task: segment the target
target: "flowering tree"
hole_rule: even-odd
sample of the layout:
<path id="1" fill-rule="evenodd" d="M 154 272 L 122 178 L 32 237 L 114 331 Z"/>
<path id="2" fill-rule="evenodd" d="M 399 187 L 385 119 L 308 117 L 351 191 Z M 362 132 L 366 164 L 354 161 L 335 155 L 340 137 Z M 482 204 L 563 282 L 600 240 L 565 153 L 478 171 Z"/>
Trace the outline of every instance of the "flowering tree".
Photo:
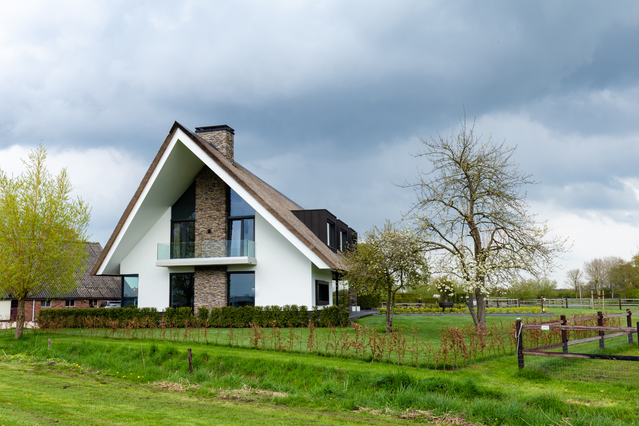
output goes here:
<path id="1" fill-rule="evenodd" d="M 55 178 L 50 175 L 45 167 L 46 150 L 41 146 L 29 154 L 29 161 L 25 161 L 26 171 L 17 177 L 10 177 L 0 169 L 0 296 L 4 294 L 18 300 L 18 304 L 15 339 L 22 337 L 25 315 L 25 300 L 46 290 L 53 296 L 69 292 L 77 286 L 76 276 L 82 271 L 87 254 L 84 246 L 90 214 L 88 205 L 80 199 L 70 199 L 72 187 L 65 169 Z"/>
<path id="2" fill-rule="evenodd" d="M 431 283 L 432 287 L 442 298 L 444 302 L 448 302 L 449 297 L 455 296 L 456 291 L 455 282 L 449 278 L 444 276 L 440 276 L 432 280 Z"/>
<path id="3" fill-rule="evenodd" d="M 428 267 L 422 251 L 419 237 L 411 229 L 398 229 L 388 220 L 383 229 L 379 229 L 375 226 L 364 234 L 364 242 L 358 244 L 357 251 L 352 250 L 344 253 L 345 273 L 344 279 L 348 281 L 349 286 L 359 291 L 375 292 L 381 291 L 387 295 L 386 332 L 391 332 L 394 309 L 395 294 L 400 290 L 414 287 L 424 283 L 428 277 Z"/>
<path id="4" fill-rule="evenodd" d="M 485 324 L 485 297 L 489 294 L 491 283 L 506 282 L 523 271 L 536 275 L 543 275 L 553 269 L 556 254 L 564 251 L 565 240 L 547 238 L 548 229 L 545 223 L 539 223 L 527 211 L 526 194 L 520 190 L 522 186 L 535 183 L 530 175 L 521 172 L 512 160 L 514 148 L 494 143 L 491 138 L 484 142 L 474 133 L 474 126 L 467 128 L 465 117 L 458 133 L 454 132 L 449 136 L 421 140 L 425 148 L 415 156 L 424 157 L 432 163 L 431 171 L 418 171 L 418 182 L 402 185 L 416 190 L 417 200 L 410 211 L 424 239 L 424 250 L 435 254 L 431 268 L 434 272 L 458 277 L 462 280 L 469 295 L 468 306 L 475 325 Z"/>

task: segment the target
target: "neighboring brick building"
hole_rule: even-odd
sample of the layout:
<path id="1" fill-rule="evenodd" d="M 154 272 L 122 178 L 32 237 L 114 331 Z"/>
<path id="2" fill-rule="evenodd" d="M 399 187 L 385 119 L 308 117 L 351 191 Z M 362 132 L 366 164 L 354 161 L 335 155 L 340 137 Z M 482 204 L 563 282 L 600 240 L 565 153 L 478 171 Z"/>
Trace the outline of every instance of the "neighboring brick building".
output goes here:
<path id="1" fill-rule="evenodd" d="M 282 305 L 293 304 L 311 306 L 332 304 L 332 291 L 338 281 L 341 264 L 340 252 L 355 244 L 356 232 L 326 210 L 305 210 L 237 163 L 234 158 L 234 130 L 225 125 L 196 128 L 194 133 L 175 122 L 91 273 L 98 275 L 119 275 L 139 283 L 139 306 L 163 309 L 169 306 L 213 307 L 231 305 Z M 356 304 L 356 299 L 350 298 L 350 304 Z"/>
<path id="2" fill-rule="evenodd" d="M 78 279 L 77 288 L 63 296 L 57 296 L 46 291 L 27 299 L 25 303 L 25 317 L 27 321 L 35 321 L 41 309 L 58 308 L 82 308 L 97 307 L 103 302 L 109 300 L 121 300 L 122 294 L 123 281 L 121 277 L 107 276 L 91 276 L 90 272 L 102 251 L 100 243 L 86 243 L 88 254 L 83 274 Z M 0 320 L 15 320 L 17 313 L 17 301 L 8 297 L 0 302 L 3 306 L 0 310 Z"/>

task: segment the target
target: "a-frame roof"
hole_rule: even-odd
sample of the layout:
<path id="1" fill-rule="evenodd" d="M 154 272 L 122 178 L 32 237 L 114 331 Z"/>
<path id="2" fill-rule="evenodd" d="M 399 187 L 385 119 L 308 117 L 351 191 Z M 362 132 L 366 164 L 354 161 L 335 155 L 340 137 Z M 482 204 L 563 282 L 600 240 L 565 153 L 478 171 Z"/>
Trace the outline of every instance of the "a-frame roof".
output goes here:
<path id="1" fill-rule="evenodd" d="M 172 205 L 188 186 L 202 167 L 207 166 L 248 202 L 261 215 L 320 269 L 342 269 L 341 257 L 330 249 L 293 214 L 291 210 L 301 210 L 299 206 L 239 164 L 228 159 L 209 143 L 195 133 L 175 122 L 118 223 L 114 231 L 97 261 L 91 273 L 102 275 L 118 275 L 120 261 L 146 233 L 166 209 L 166 205 Z"/>

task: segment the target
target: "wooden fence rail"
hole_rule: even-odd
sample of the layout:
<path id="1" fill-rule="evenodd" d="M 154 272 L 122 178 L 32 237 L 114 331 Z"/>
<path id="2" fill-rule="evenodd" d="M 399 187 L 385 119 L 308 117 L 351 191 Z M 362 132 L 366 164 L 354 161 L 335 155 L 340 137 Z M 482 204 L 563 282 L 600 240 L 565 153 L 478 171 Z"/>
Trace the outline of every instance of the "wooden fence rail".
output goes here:
<path id="1" fill-rule="evenodd" d="M 639 343 L 639 321 L 634 328 L 632 325 L 632 311 L 628 308 L 625 313 L 604 315 L 599 311 L 596 316 L 582 317 L 567 319 L 565 315 L 561 315 L 561 320 L 549 321 L 530 324 L 523 324 L 520 318 L 516 320 L 517 353 L 519 369 L 524 369 L 524 355 L 576 358 L 603 359 L 631 361 L 639 361 L 639 356 L 627 356 L 598 354 L 568 353 L 568 347 L 589 342 L 598 341 L 601 349 L 605 348 L 605 339 L 626 336 L 629 344 L 633 343 L 633 333 L 638 333 L 638 345 Z M 527 349 L 523 348 L 523 330 L 560 330 L 562 342 Z M 598 336 L 589 337 L 572 340 L 568 340 L 568 331 L 593 331 L 598 332 Z M 627 327 L 604 326 L 602 321 L 606 318 L 624 317 L 625 315 Z M 597 320 L 597 326 L 590 326 L 568 325 L 569 322 L 581 322 Z M 551 350 L 561 348 L 563 352 L 550 352 Z"/>

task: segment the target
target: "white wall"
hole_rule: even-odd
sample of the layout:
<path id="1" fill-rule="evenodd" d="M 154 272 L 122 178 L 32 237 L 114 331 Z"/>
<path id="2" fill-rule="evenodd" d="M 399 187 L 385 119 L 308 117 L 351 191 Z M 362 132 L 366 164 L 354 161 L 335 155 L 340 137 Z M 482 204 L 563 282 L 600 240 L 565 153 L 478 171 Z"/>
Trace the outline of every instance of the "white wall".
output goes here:
<path id="1" fill-rule="evenodd" d="M 255 302 L 256 306 L 277 305 L 281 306 L 295 304 L 309 307 L 313 306 L 313 291 L 312 262 L 260 215 L 256 211 L 255 222 L 255 236 L 257 265 L 253 268 L 246 268 L 241 270 L 255 270 L 255 279 L 256 285 L 255 292 L 256 298 Z M 229 268 L 229 271 L 241 269 Z"/>
<path id="2" fill-rule="evenodd" d="M 11 309 L 11 303 L 10 299 L 5 301 L 0 301 L 0 321 L 5 321 L 10 319 Z"/>
<path id="3" fill-rule="evenodd" d="M 170 243 L 170 232 L 171 208 L 169 208 L 125 257 L 120 264 L 120 274 L 139 274 L 138 307 L 154 307 L 161 311 L 169 306 L 169 268 L 154 266 L 157 259 L 157 243 Z"/>

